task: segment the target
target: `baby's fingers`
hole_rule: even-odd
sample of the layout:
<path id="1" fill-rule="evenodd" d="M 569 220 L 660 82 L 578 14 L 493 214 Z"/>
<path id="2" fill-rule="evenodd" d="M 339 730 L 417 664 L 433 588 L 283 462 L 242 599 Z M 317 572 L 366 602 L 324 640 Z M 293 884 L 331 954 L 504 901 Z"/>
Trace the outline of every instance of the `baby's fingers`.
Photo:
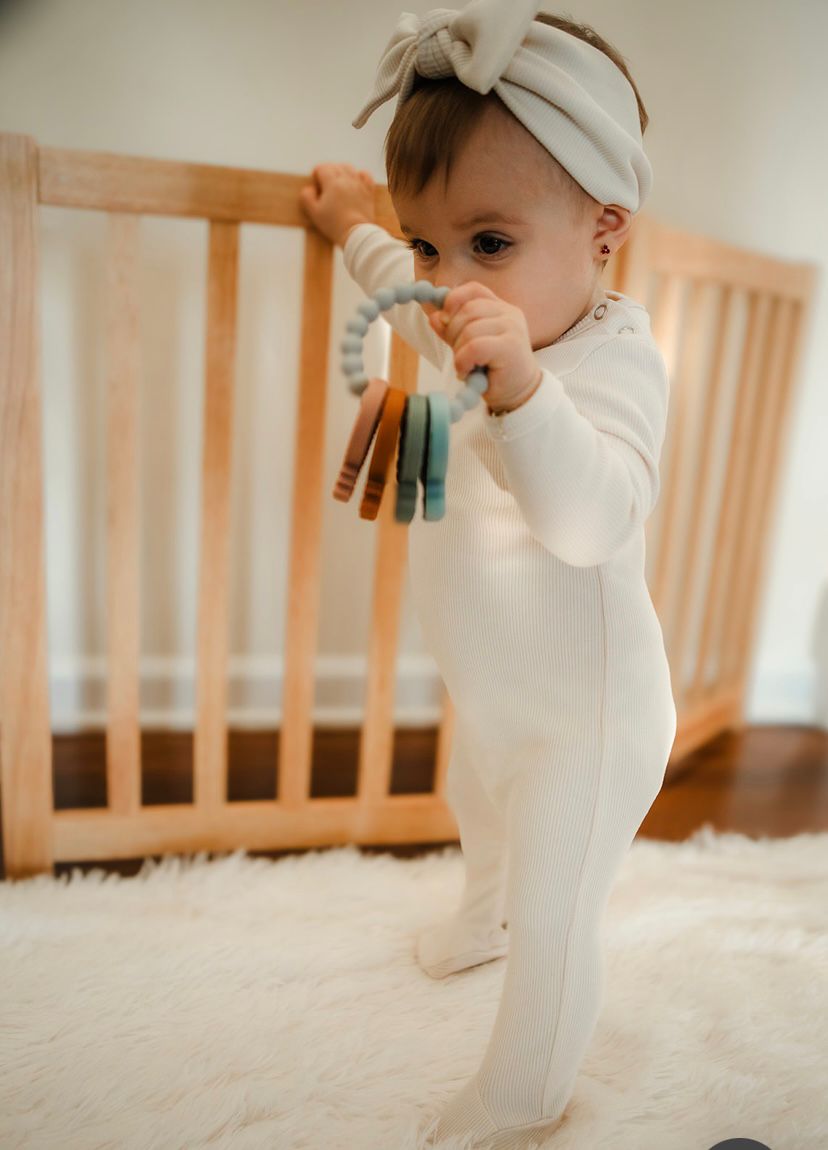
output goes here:
<path id="1" fill-rule="evenodd" d="M 449 339 L 447 329 L 449 319 L 441 310 L 436 310 L 428 314 L 428 320 L 430 325 L 436 334 L 446 342 L 451 344 L 451 340 Z"/>

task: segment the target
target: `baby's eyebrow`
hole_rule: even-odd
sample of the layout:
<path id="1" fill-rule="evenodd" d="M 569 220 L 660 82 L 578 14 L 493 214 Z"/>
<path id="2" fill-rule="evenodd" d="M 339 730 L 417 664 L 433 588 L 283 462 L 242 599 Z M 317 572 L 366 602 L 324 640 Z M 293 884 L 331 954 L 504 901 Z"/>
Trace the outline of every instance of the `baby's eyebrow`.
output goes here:
<path id="1" fill-rule="evenodd" d="M 523 219 L 498 211 L 489 211 L 479 212 L 463 220 L 455 222 L 453 226 L 458 230 L 485 223 L 501 223 L 522 226 L 526 223 Z M 401 222 L 400 227 L 402 232 L 408 235 L 413 235 L 415 230 Z"/>

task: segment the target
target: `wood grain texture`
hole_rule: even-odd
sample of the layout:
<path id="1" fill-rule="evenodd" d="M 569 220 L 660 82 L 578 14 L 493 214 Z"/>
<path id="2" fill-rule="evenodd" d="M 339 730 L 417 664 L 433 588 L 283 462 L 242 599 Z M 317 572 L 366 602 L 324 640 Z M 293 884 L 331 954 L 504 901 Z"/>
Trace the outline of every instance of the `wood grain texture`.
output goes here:
<path id="1" fill-rule="evenodd" d="M 0 771 L 6 874 L 17 879 L 49 869 L 53 863 L 51 740 L 47 671 L 45 539 L 39 325 L 39 250 L 37 196 L 37 151 L 35 141 L 25 136 L 0 134 Z"/>
<path id="2" fill-rule="evenodd" d="M 106 347 L 107 361 L 107 632 L 108 661 L 107 772 L 109 807 L 119 814 L 133 813 L 140 806 L 140 698 L 139 687 L 140 607 L 139 584 L 140 560 L 140 496 L 138 458 L 139 416 L 141 363 L 138 282 L 140 242 L 140 218 L 115 212 L 108 218 Z"/>
<path id="3" fill-rule="evenodd" d="M 296 393 L 297 409 L 288 572 L 287 616 L 285 622 L 285 667 L 282 704 L 283 728 L 280 746 L 279 797 L 286 807 L 296 812 L 306 804 L 310 791 L 313 704 L 315 683 L 314 664 L 317 649 L 321 575 L 322 519 L 323 500 L 329 489 L 324 480 L 324 456 L 331 299 L 333 276 L 333 248 L 321 234 L 311 229 L 306 233 L 302 296 L 299 378 Z"/>
<path id="4" fill-rule="evenodd" d="M 205 394 L 203 436 L 197 652 L 197 709 L 194 754 L 195 803 L 204 816 L 219 809 L 225 800 L 227 764 L 226 729 L 229 593 L 230 495 L 233 427 L 239 237 L 237 224 L 213 221 L 210 225 L 208 261 Z"/>

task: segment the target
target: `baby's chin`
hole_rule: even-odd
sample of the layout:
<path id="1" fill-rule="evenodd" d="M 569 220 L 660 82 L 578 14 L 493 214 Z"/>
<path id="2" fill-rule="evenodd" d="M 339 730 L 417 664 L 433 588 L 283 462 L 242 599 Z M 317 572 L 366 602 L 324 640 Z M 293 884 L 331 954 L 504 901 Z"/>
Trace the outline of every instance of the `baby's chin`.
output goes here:
<path id="1" fill-rule="evenodd" d="M 568 326 L 561 326 L 530 340 L 533 352 L 538 351 L 549 346 L 568 330 Z"/>

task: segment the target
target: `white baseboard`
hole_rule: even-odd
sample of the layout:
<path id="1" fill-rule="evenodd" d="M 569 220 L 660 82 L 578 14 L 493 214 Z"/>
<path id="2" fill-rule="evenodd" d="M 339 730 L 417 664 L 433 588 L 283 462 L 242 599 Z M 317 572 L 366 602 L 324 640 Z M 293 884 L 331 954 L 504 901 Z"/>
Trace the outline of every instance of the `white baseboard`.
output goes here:
<path id="1" fill-rule="evenodd" d="M 50 697 L 52 732 L 67 733 L 106 726 L 106 662 L 102 656 L 88 657 L 56 657 L 50 660 Z M 141 728 L 193 730 L 195 714 L 195 660 L 173 657 L 144 657 L 140 663 Z M 254 728 L 274 729 L 281 726 L 283 660 L 279 657 L 231 657 L 228 669 L 228 725 L 235 729 Z M 362 656 L 318 656 L 315 665 L 316 684 L 313 717 L 314 727 L 360 727 L 364 716 L 366 659 Z M 396 726 L 429 727 L 439 724 L 443 711 L 444 687 L 435 663 L 429 656 L 400 656 L 397 667 L 394 714 Z"/>
<path id="2" fill-rule="evenodd" d="M 792 724 L 819 727 L 828 731 L 828 682 L 813 662 L 808 661 L 801 664 L 782 666 L 761 666 L 757 669 L 746 698 L 746 721 L 752 725 Z"/>
<path id="3" fill-rule="evenodd" d="M 800 724 L 828 728 L 828 685 L 822 683 L 813 664 L 758 669 L 745 704 L 749 724 Z M 50 660 L 50 694 L 53 733 L 68 733 L 91 727 L 104 728 L 106 707 L 106 666 L 103 657 L 63 657 Z M 146 728 L 193 730 L 195 711 L 194 659 L 145 657 L 140 666 L 141 727 Z M 282 658 L 246 656 L 230 659 L 228 673 L 228 724 L 236 729 L 281 727 Z M 362 656 L 319 656 L 316 661 L 316 685 L 313 721 L 315 727 L 360 726 L 364 713 L 366 659 Z M 398 662 L 394 713 L 396 726 L 427 727 L 438 725 L 442 716 L 444 687 L 434 661 L 427 655 L 401 656 Z"/>

